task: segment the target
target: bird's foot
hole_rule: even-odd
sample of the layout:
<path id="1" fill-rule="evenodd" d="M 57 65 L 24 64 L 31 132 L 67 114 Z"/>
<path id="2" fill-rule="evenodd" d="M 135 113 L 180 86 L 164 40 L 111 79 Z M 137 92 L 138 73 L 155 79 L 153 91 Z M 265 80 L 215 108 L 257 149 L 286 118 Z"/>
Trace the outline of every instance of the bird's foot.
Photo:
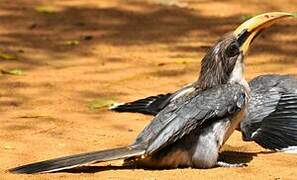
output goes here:
<path id="1" fill-rule="evenodd" d="M 218 168 L 219 167 L 226 167 L 230 168 L 237 167 L 245 167 L 248 165 L 245 163 L 237 163 L 233 164 L 225 162 L 219 161 L 217 163 Z"/>

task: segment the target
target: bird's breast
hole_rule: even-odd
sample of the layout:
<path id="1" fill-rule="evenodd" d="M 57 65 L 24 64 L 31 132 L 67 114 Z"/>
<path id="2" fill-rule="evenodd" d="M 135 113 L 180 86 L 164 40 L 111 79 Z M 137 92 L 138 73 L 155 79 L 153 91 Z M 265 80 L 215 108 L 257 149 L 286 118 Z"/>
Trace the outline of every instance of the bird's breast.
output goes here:
<path id="1" fill-rule="evenodd" d="M 241 110 L 232 117 L 231 116 L 228 124 L 227 122 L 224 126 L 226 129 L 224 136 L 224 138 L 222 142 L 221 146 L 225 143 L 234 131 L 239 125 L 242 119 L 244 118 L 245 112 L 244 108 L 241 109 Z"/>

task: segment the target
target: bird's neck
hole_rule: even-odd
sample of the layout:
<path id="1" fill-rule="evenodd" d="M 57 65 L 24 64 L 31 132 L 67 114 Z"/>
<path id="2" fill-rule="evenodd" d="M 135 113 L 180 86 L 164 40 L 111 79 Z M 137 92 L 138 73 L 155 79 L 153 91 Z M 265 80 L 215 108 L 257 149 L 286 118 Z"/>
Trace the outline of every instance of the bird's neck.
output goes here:
<path id="1" fill-rule="evenodd" d="M 249 85 L 244 77 L 244 68 L 243 57 L 242 57 L 238 60 L 237 60 L 232 72 L 228 80 L 228 83 L 235 83 L 239 84 L 243 86 L 247 92 L 250 92 L 250 88 Z"/>
<path id="2" fill-rule="evenodd" d="M 216 86 L 228 83 L 232 83 L 241 84 L 246 90 L 249 93 L 250 89 L 248 84 L 244 77 L 244 68 L 243 57 L 239 55 L 238 59 L 235 64 L 234 67 L 230 67 L 222 62 L 219 58 L 216 57 L 215 59 L 209 59 L 207 55 L 202 61 L 199 79 L 193 84 L 196 89 L 205 90 L 213 87 Z"/>
<path id="3" fill-rule="evenodd" d="M 205 90 L 221 84 L 225 84 L 228 83 L 228 76 L 221 66 L 223 66 L 219 63 L 215 64 L 211 64 L 210 62 L 203 62 L 201 68 L 199 78 L 194 84 L 194 87 L 198 89 Z"/>

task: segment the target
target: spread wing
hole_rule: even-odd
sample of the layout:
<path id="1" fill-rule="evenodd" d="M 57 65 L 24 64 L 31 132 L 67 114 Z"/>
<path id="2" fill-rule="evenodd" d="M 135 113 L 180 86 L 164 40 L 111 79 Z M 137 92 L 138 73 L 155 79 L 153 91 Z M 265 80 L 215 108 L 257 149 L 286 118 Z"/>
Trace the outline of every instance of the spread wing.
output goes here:
<path id="1" fill-rule="evenodd" d="M 110 110 L 118 112 L 129 112 L 140 113 L 144 114 L 155 115 L 157 114 L 163 109 L 172 101 L 173 101 L 178 98 L 185 96 L 191 93 L 195 90 L 192 86 L 192 84 L 190 84 L 173 93 L 161 94 L 155 96 L 151 96 L 131 102 L 126 103 L 119 105 L 111 107 Z"/>
<path id="2" fill-rule="evenodd" d="M 256 77 L 249 82 L 249 84 L 252 90 L 268 89 L 276 87 L 281 89 L 285 92 L 291 92 L 289 93 L 297 92 L 297 80 L 294 76 L 288 75 L 271 74 L 267 74 L 265 75 L 261 75 Z"/>
<path id="3" fill-rule="evenodd" d="M 267 117 L 273 112 L 274 112 L 279 101 L 281 97 L 281 94 L 275 89 L 272 89 L 268 90 L 252 90 L 249 101 L 247 105 L 246 114 L 245 118 L 241 121 L 240 126 L 240 127 L 243 137 L 244 140 L 249 141 L 253 140 L 251 136 L 256 131 L 261 127 L 263 119 Z"/>
<path id="4" fill-rule="evenodd" d="M 133 145 L 139 145 L 141 144 L 146 146 L 146 154 L 150 154 L 168 145 L 173 143 L 177 140 L 188 134 L 192 131 L 198 128 L 202 128 L 207 123 L 212 123 L 213 121 L 217 121 L 223 118 L 231 116 L 242 109 L 245 103 L 245 93 L 243 87 L 239 85 L 226 84 L 205 91 L 195 92 L 190 95 L 179 98 L 175 101 L 173 101 L 160 112 L 140 134 Z"/>
<path id="5" fill-rule="evenodd" d="M 168 105 L 173 96 L 172 95 L 174 94 L 168 93 L 166 94 L 160 94 L 155 96 L 151 96 L 131 102 L 126 103 L 111 107 L 110 110 L 118 112 L 129 112 L 146 114 L 150 115 L 154 115 L 154 116 L 159 113 L 162 109 Z"/>
<path id="6" fill-rule="evenodd" d="M 251 138 L 256 142 L 262 146 L 266 148 L 273 149 L 280 149 L 287 148 L 291 146 L 297 146 L 297 94 L 283 94 L 279 100 L 274 112 L 273 112 L 263 119 L 260 127 L 253 133 Z"/>
<path id="7" fill-rule="evenodd" d="M 297 146 L 297 81 L 294 77 L 286 75 L 263 75 L 255 78 L 249 83 L 252 90 L 250 96 L 250 100 L 247 106 L 247 112 L 245 117 L 240 124 L 243 137 L 244 140 L 255 141 L 264 148 L 273 149 L 279 149 L 286 148 L 290 146 Z"/>

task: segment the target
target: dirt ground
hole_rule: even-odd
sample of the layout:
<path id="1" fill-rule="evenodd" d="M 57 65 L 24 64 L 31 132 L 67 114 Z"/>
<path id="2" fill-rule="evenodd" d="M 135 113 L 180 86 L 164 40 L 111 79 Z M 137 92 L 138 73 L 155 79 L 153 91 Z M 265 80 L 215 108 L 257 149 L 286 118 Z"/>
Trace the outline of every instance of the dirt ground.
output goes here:
<path id="1" fill-rule="evenodd" d="M 121 162 L 103 163 L 69 172 L 35 175 L 16 175 L 6 172 L 7 169 L 26 163 L 77 153 L 122 146 L 129 144 L 149 121 L 151 117 L 138 114 L 116 113 L 103 109 L 90 109 L 87 104 L 98 98 L 114 99 L 119 102 L 130 101 L 150 95 L 173 91 L 196 79 L 200 68 L 199 63 L 207 47 L 211 46 L 213 42 L 225 33 L 233 30 L 248 16 L 270 11 L 296 11 L 297 5 L 296 0 L 275 0 L 267 1 L 251 0 L 242 2 L 235 0 L 226 1 L 182 0 L 73 0 L 45 0 L 41 1 L 27 0 L 0 0 L 0 53 L 6 53 L 6 57 L 0 58 L 2 71 L 18 69 L 25 73 L 19 76 L 2 73 L 0 77 L 0 108 L 1 116 L 0 130 L 0 176 L 4 179 L 131 179 L 246 179 L 297 179 L 297 155 L 280 153 L 271 153 L 255 144 L 243 142 L 239 133 L 235 132 L 225 145 L 223 153 L 227 160 L 247 163 L 248 167 L 241 168 L 185 169 L 161 170 L 125 169 L 121 167 Z M 267 73 L 296 74 L 297 56 L 297 21 L 291 20 L 282 21 L 266 32 L 256 40 L 246 60 L 246 78 L 250 79 L 260 74 Z"/>

